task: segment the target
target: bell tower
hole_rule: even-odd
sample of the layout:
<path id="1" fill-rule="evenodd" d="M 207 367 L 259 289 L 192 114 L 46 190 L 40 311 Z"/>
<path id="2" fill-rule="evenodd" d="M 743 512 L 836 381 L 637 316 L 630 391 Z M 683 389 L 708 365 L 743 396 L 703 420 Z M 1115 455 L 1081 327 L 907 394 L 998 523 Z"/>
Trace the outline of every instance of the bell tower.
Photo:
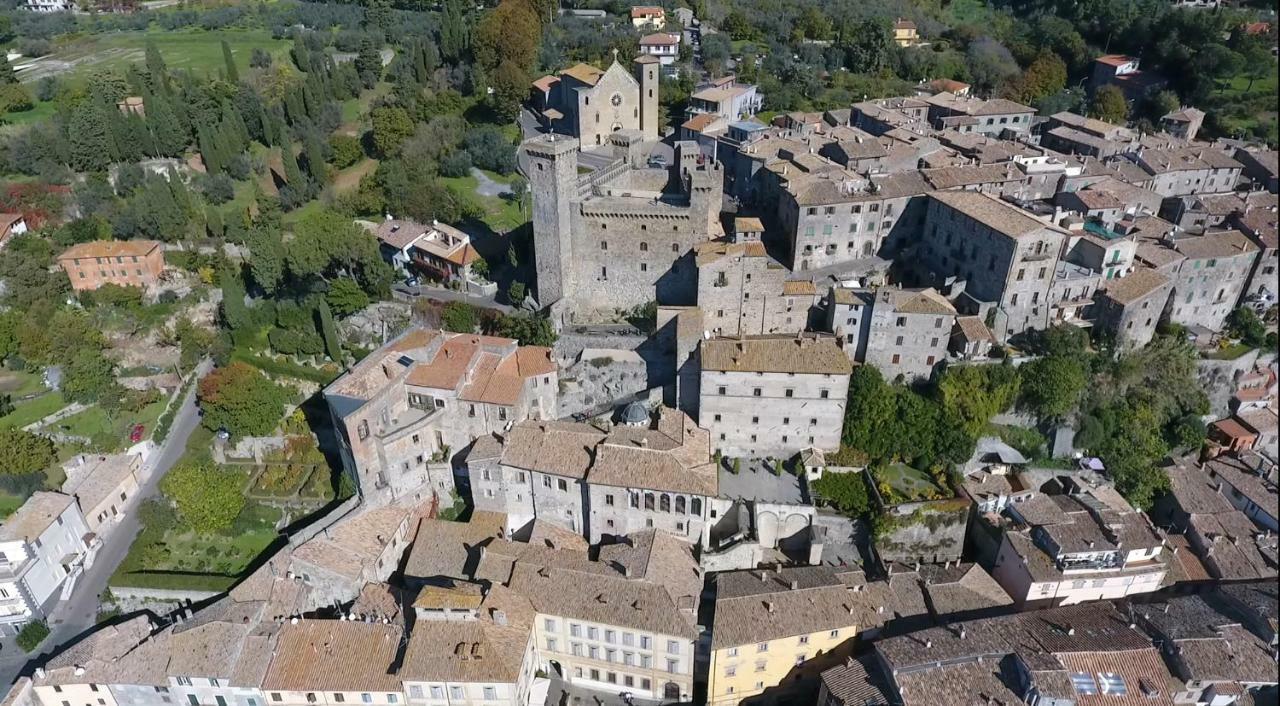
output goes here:
<path id="1" fill-rule="evenodd" d="M 635 59 L 633 63 L 637 81 L 640 87 L 639 96 L 640 129 L 644 134 L 646 140 L 659 140 L 659 78 L 660 62 L 658 58 L 648 55 L 641 55 Z"/>

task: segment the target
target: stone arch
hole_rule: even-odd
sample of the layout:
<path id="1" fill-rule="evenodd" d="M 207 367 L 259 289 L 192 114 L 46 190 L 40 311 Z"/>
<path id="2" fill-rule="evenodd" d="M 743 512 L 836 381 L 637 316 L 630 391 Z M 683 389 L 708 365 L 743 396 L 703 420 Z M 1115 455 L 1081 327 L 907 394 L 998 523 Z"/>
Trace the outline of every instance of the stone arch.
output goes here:
<path id="1" fill-rule="evenodd" d="M 776 513 L 767 511 L 758 513 L 756 523 L 756 532 L 759 544 L 764 547 L 771 548 L 777 547 L 779 526 L 779 519 Z"/>

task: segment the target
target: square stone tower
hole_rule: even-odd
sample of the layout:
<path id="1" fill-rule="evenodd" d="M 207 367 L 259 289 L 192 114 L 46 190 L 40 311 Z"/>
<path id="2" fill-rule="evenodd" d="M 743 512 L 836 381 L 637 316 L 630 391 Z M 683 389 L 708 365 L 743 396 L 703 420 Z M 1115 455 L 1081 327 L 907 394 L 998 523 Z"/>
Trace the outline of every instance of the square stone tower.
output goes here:
<path id="1" fill-rule="evenodd" d="M 536 277 L 536 292 L 539 305 L 547 306 L 556 302 L 572 290 L 573 252 L 572 244 L 573 208 L 579 197 L 578 170 L 579 141 L 574 138 L 551 134 L 542 135 L 524 142 L 523 148 L 529 156 L 529 184 L 532 195 L 532 221 Z"/>

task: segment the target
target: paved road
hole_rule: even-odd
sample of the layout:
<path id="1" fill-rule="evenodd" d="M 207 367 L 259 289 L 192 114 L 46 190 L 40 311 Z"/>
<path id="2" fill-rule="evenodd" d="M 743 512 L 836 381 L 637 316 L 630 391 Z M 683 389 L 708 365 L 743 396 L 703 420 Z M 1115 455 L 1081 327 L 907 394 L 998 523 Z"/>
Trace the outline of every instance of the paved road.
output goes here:
<path id="1" fill-rule="evenodd" d="M 48 620 L 52 630 L 41 655 L 31 657 L 32 661 L 41 661 L 59 647 L 95 625 L 100 595 L 107 587 L 108 580 L 125 557 L 140 528 L 136 507 L 141 501 L 154 495 L 161 479 L 182 456 L 188 439 L 198 423 L 199 418 L 193 389 L 175 417 L 168 435 L 148 464 L 153 468 L 120 521 L 104 539 L 93 564 L 79 579 L 70 598 L 56 606 Z M 7 691 L 27 663 L 27 656 L 8 639 L 0 653 L 0 684 Z M 201 374 L 208 371 L 203 366 Z"/>

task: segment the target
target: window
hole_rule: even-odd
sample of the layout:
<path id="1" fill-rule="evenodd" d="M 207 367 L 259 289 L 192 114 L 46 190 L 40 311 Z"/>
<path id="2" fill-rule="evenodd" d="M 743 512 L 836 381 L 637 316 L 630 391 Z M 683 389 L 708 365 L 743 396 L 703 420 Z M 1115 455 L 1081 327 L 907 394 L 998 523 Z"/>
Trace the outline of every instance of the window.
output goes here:
<path id="1" fill-rule="evenodd" d="M 798 644 L 804 645 L 809 643 L 809 635 L 803 635 L 798 638 Z"/>
<path id="2" fill-rule="evenodd" d="M 671 496 L 664 493 L 659 498 L 659 510 L 663 512 L 671 512 Z"/>
<path id="3" fill-rule="evenodd" d="M 645 493 L 644 500 L 644 509 L 648 511 L 653 511 L 655 508 L 655 495 L 652 493 Z"/>
<path id="4" fill-rule="evenodd" d="M 1098 673 L 1098 683 L 1101 687 L 1101 691 L 1105 694 L 1123 696 L 1127 694 L 1127 686 L 1122 676 L 1118 674 L 1110 673 Z"/>
<path id="5" fill-rule="evenodd" d="M 736 676 L 736 666 L 730 666 L 725 668 L 725 677 L 732 677 Z"/>
<path id="6" fill-rule="evenodd" d="M 553 652 L 558 651 L 557 639 L 548 637 L 546 640 L 546 649 Z"/>
<path id="7" fill-rule="evenodd" d="M 613 644 L 616 642 L 616 633 L 614 630 L 610 630 L 606 629 L 604 634 L 606 643 Z"/>
<path id="8" fill-rule="evenodd" d="M 829 390 L 825 389 L 821 389 L 823 390 L 820 390 L 820 398 L 823 399 L 828 399 L 829 397 Z"/>
<path id="9" fill-rule="evenodd" d="M 588 627 L 587 635 L 588 639 L 595 640 L 599 640 L 599 632 L 598 628 L 594 627 Z"/>
<path id="10" fill-rule="evenodd" d="M 456 686 L 452 686 L 450 689 L 450 698 L 453 699 L 460 700 L 464 698 L 464 691 L 462 687 Z"/>
<path id="11" fill-rule="evenodd" d="M 647 252 L 648 250 L 648 246 L 646 242 L 642 242 L 639 244 L 639 248 L 641 252 Z M 645 229 L 645 226 L 642 226 L 642 229 Z"/>
<path id="12" fill-rule="evenodd" d="M 702 504 L 700 498 L 692 498 L 690 501 L 690 514 L 696 515 L 700 516 L 702 511 Z"/>
<path id="13" fill-rule="evenodd" d="M 1071 680 L 1076 693 L 1082 695 L 1096 695 L 1098 692 L 1097 687 L 1091 675 L 1084 673 L 1071 673 Z"/>
<path id="14" fill-rule="evenodd" d="M 669 640 L 667 643 L 667 654 L 680 654 L 680 642 L 673 640 Z"/>
<path id="15" fill-rule="evenodd" d="M 570 632 L 571 636 L 576 637 L 581 637 L 581 626 L 577 624 L 570 624 Z"/>
<path id="16" fill-rule="evenodd" d="M 568 487 L 566 479 L 557 479 L 557 489 L 563 492 L 567 491 Z"/>
<path id="17" fill-rule="evenodd" d="M 768 647 L 769 643 L 767 642 L 762 642 L 757 645 L 757 653 L 763 653 L 768 651 Z"/>
<path id="18" fill-rule="evenodd" d="M 722 396 L 727 394 L 726 393 L 726 387 L 722 386 L 718 386 L 718 395 Z"/>
<path id="19" fill-rule="evenodd" d="M 485 686 L 482 691 L 484 700 L 496 700 L 497 696 L 495 688 L 490 686 Z"/>
<path id="20" fill-rule="evenodd" d="M 591 645 L 588 648 L 588 655 L 590 659 L 597 660 L 599 659 L 599 649 L 597 646 Z"/>
<path id="21" fill-rule="evenodd" d="M 834 639 L 839 637 L 839 630 L 831 630 L 829 633 L 829 637 Z"/>
<path id="22" fill-rule="evenodd" d="M 785 397 L 790 398 L 794 396 L 794 390 L 788 387 L 785 391 Z"/>
<path id="23" fill-rule="evenodd" d="M 443 687 L 434 685 L 429 687 L 430 694 L 432 699 L 444 699 L 444 691 Z"/>
<path id="24" fill-rule="evenodd" d="M 679 664 L 678 660 L 672 659 L 668 659 L 666 662 L 666 671 L 669 673 L 678 673 L 679 669 Z"/>

